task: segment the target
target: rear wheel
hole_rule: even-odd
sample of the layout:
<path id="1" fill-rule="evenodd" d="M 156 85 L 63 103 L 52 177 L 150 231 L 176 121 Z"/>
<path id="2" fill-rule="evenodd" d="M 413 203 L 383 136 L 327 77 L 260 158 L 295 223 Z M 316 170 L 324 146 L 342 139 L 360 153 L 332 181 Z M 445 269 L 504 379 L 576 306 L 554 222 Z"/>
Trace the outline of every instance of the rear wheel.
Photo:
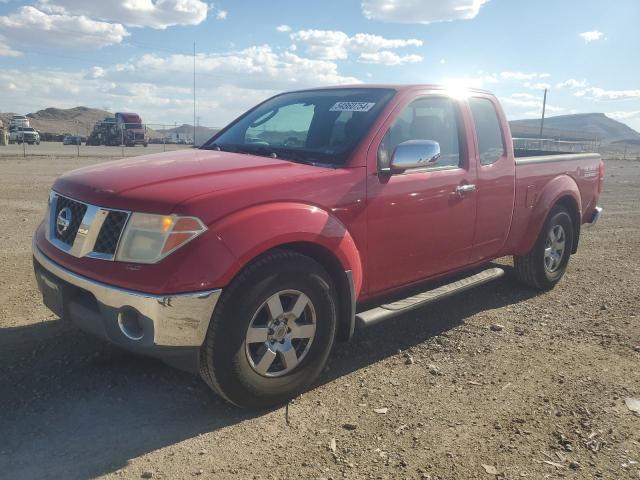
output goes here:
<path id="1" fill-rule="evenodd" d="M 551 211 L 532 250 L 527 255 L 514 257 L 514 264 L 517 277 L 523 284 L 542 290 L 552 289 L 561 279 L 567 268 L 573 243 L 574 233 L 573 225 L 570 215 L 564 207 L 556 206 Z"/>
<path id="2" fill-rule="evenodd" d="M 337 315 L 334 290 L 330 277 L 322 267 L 310 258 L 292 251 L 276 250 L 258 259 L 237 276 L 225 290 L 212 318 L 205 342 L 201 350 L 200 374 L 210 387 L 224 398 L 240 407 L 265 408 L 281 404 L 302 392 L 317 378 L 326 362 L 335 338 Z"/>

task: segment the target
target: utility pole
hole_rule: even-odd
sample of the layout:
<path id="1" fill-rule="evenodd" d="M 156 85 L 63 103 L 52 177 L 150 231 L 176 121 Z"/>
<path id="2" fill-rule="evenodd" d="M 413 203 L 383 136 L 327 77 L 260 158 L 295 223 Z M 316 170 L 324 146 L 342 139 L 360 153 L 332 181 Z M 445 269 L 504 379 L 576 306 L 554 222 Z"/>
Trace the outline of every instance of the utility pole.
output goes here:
<path id="1" fill-rule="evenodd" d="M 543 105 L 541 121 L 540 126 L 540 132 L 539 136 L 542 140 L 543 136 L 543 132 L 545 115 L 546 108 L 547 92 L 547 88 L 545 88 L 544 92 Z"/>
<path id="2" fill-rule="evenodd" d="M 193 45 L 193 145 L 195 148 L 196 142 L 196 44 L 194 40 Z"/>

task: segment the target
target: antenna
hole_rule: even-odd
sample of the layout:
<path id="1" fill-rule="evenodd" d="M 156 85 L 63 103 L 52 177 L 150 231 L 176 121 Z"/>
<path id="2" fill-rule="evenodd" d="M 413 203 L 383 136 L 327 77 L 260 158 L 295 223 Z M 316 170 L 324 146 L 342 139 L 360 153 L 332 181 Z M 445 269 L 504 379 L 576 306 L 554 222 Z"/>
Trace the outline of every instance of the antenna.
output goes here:
<path id="1" fill-rule="evenodd" d="M 196 44 L 194 40 L 193 45 L 193 146 L 196 147 Z"/>
<path id="2" fill-rule="evenodd" d="M 539 137 L 543 139 L 543 131 L 545 115 L 546 108 L 547 92 L 547 88 L 545 88 L 544 92 L 543 105 L 541 121 L 540 126 L 540 132 Z"/>

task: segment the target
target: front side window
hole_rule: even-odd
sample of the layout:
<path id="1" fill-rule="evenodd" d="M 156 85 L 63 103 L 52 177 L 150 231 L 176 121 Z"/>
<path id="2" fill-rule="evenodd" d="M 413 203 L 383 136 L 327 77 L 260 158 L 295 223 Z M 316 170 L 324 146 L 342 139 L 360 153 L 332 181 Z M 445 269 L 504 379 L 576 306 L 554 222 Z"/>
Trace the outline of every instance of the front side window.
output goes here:
<path id="1" fill-rule="evenodd" d="M 434 167 L 460 167 L 461 160 L 457 108 L 451 98 L 434 96 L 417 99 L 403 109 L 387 132 L 380 145 L 378 152 L 379 168 L 388 168 L 396 147 L 401 143 L 411 140 L 431 140 L 439 143 L 441 155 Z"/>
<path id="2" fill-rule="evenodd" d="M 290 160 L 338 165 L 344 163 L 350 154 L 367 132 L 381 111 L 395 93 L 393 89 L 373 88 L 339 88 L 335 89 L 314 90 L 288 93 L 271 98 L 241 117 L 206 143 L 202 148 L 261 155 L 268 155 Z"/>
<path id="3" fill-rule="evenodd" d="M 481 165 L 489 165 L 494 163 L 504 155 L 505 151 L 502 132 L 496 110 L 492 102 L 485 98 L 478 98 L 469 99 L 469 104 L 475 124 L 480 160 Z"/>
<path id="4" fill-rule="evenodd" d="M 314 114 L 315 109 L 313 105 L 306 105 L 303 103 L 295 103 L 286 106 L 276 111 L 268 112 L 251 124 L 250 124 L 245 133 L 244 142 L 248 144 L 269 146 L 270 145 L 286 147 L 303 147 L 306 143 L 309 131 Z"/>

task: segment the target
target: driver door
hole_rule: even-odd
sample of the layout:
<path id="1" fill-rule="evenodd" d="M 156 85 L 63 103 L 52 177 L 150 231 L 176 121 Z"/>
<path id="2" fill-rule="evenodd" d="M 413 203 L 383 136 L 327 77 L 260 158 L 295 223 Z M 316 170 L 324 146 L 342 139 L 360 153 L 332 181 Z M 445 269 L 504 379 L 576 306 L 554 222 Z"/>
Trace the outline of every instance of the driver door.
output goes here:
<path id="1" fill-rule="evenodd" d="M 476 196 L 474 191 L 461 192 L 458 187 L 466 185 L 468 191 L 475 183 L 475 165 L 469 158 L 470 146 L 464 134 L 467 115 L 463 115 L 464 104 L 443 95 L 424 95 L 400 104 L 375 138 L 368 155 L 367 197 L 368 247 L 367 278 L 369 294 L 375 294 L 425 279 L 466 265 L 469 261 L 473 242 L 476 210 Z M 409 170 L 399 174 L 388 173 L 382 170 L 389 167 L 396 145 L 409 140 L 432 140 L 440 143 L 441 159 L 425 168 Z"/>

